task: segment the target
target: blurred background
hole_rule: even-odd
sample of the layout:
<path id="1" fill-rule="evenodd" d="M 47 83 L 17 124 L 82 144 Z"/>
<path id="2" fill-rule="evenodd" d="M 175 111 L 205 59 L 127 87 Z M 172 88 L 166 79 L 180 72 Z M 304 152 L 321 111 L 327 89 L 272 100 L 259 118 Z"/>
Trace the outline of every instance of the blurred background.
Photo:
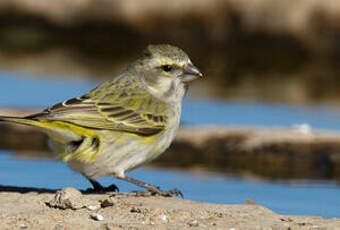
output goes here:
<path id="1" fill-rule="evenodd" d="M 339 217 L 339 201 L 335 200 L 339 193 L 340 167 L 340 65 L 340 2 L 311 0 L 286 1 L 272 0 L 202 0 L 188 1 L 174 0 L 167 2 L 152 0 L 137 1 L 123 0 L 1 0 L 0 5 L 0 113 L 5 114 L 27 114 L 61 101 L 84 93 L 101 82 L 111 78 L 122 71 L 149 43 L 168 43 L 181 47 L 204 74 L 204 79 L 194 83 L 184 104 L 182 120 L 183 127 L 177 140 L 169 151 L 146 168 L 135 170 L 131 174 L 140 179 L 171 188 L 179 187 L 189 199 L 221 203 L 241 203 L 250 198 L 282 214 L 321 215 L 325 217 Z M 0 185 L 39 187 L 55 189 L 70 186 L 84 189 L 90 186 L 80 176 L 68 170 L 66 166 L 53 160 L 51 153 L 47 151 L 46 137 L 34 130 L 25 127 L 2 124 L 0 128 L 0 172 Z M 135 189 L 119 182 L 118 186 L 124 191 Z M 112 184 L 113 178 L 103 178 L 103 183 Z M 193 133 L 198 134 L 192 139 Z"/>

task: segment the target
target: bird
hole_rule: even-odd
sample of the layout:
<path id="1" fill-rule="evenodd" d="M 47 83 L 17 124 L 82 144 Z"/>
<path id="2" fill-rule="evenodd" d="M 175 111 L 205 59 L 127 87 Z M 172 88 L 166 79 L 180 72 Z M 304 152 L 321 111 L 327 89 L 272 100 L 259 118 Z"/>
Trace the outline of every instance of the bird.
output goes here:
<path id="1" fill-rule="evenodd" d="M 118 187 L 113 184 L 108 187 L 102 186 L 96 179 L 105 176 L 112 175 L 117 179 L 132 183 L 147 190 L 151 194 L 164 196 L 183 195 L 178 189 L 163 191 L 158 187 L 127 176 L 126 173 L 158 157 L 168 148 L 175 137 L 179 127 L 181 114 L 182 101 L 188 90 L 189 84 L 196 79 L 202 78 L 203 74 L 192 62 L 187 54 L 181 49 L 175 46 L 167 44 L 157 44 L 147 46 L 139 57 L 129 65 L 117 76 L 101 84 L 84 95 L 72 98 L 47 108 L 41 112 L 23 117 L 0 116 L 0 121 L 12 122 L 36 127 L 49 136 L 49 145 L 58 158 L 67 163 L 70 169 L 83 175 L 92 185 L 92 191 L 119 191 Z"/>

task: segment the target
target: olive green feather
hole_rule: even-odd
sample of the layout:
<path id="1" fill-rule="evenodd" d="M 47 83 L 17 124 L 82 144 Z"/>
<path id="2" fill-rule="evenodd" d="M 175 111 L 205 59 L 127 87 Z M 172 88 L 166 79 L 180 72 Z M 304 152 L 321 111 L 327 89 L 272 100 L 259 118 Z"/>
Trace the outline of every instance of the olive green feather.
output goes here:
<path id="1" fill-rule="evenodd" d="M 35 120 L 41 120 L 60 121 L 67 122 L 84 127 L 95 129 L 113 130 L 130 132 L 141 135 L 153 135 L 158 133 L 164 129 L 167 121 L 166 110 L 166 103 L 149 94 L 145 93 L 143 89 L 136 88 L 132 91 L 117 87 L 118 83 L 113 85 L 116 89 L 107 89 L 111 86 L 102 85 L 81 97 L 71 99 L 55 105 L 47 109 L 40 113 L 26 117 Z M 107 90 L 112 93 L 106 94 Z M 102 91 L 104 87 L 106 90 Z"/>

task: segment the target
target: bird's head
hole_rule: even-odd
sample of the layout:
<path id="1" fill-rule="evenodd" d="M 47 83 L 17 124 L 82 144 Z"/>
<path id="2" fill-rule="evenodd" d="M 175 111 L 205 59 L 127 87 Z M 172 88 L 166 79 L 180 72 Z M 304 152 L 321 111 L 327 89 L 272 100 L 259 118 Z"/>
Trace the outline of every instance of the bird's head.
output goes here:
<path id="1" fill-rule="evenodd" d="M 149 45 L 144 51 L 142 56 L 132 65 L 143 78 L 150 92 L 161 98 L 166 99 L 166 97 L 183 97 L 187 88 L 188 83 L 202 76 L 202 74 L 198 68 L 194 66 L 186 53 L 179 48 L 171 45 Z"/>

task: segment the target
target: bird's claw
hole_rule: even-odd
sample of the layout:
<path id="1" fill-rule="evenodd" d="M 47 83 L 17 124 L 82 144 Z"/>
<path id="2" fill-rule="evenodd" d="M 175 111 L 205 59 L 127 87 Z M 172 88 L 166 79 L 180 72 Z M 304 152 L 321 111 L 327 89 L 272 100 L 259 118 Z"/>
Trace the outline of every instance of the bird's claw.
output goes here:
<path id="1" fill-rule="evenodd" d="M 103 188 L 108 192 L 119 192 L 119 188 L 114 184 L 109 185 L 111 186 L 105 187 Z"/>

